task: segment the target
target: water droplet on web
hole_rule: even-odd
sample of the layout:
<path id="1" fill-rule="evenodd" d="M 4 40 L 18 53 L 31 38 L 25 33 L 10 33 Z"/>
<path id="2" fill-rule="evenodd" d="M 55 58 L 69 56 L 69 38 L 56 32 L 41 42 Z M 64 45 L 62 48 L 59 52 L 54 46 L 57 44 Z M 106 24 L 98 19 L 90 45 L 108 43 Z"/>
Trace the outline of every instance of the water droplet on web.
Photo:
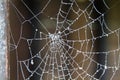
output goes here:
<path id="1" fill-rule="evenodd" d="M 107 37 L 110 35 L 106 34 Z"/>
<path id="2" fill-rule="evenodd" d="M 38 30 L 39 29 L 34 30 L 37 32 Z"/>
<path id="3" fill-rule="evenodd" d="M 79 67 L 79 69 L 82 69 L 82 67 Z"/>
<path id="4" fill-rule="evenodd" d="M 31 62 L 32 66 L 34 63 L 34 61 L 32 59 Z"/>

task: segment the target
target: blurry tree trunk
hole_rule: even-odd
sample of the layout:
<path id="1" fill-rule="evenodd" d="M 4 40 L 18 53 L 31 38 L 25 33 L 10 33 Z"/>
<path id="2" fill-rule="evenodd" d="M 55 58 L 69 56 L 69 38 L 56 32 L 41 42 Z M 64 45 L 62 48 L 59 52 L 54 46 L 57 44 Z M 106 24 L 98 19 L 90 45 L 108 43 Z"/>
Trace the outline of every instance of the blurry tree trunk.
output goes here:
<path id="1" fill-rule="evenodd" d="M 7 44 L 8 40 L 7 36 L 8 34 L 7 35 L 8 31 L 7 33 L 8 27 L 8 0 L 0 0 L 0 76 L 1 80 L 5 80 L 9 79 L 9 61 L 8 63 L 9 59 L 8 56 L 9 58 L 8 48 Z"/>

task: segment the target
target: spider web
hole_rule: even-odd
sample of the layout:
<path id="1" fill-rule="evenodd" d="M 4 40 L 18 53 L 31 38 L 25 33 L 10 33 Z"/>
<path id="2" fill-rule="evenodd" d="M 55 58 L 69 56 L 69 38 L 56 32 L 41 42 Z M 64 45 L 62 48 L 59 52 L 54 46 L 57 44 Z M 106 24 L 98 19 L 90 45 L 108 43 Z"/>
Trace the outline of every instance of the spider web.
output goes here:
<path id="1" fill-rule="evenodd" d="M 42 4 L 40 9 L 34 13 L 32 8 L 28 5 L 28 1 L 24 0 L 19 0 L 21 1 L 16 2 L 22 4 L 19 6 L 23 7 L 23 11 L 15 4 L 15 1 L 10 1 L 10 4 L 15 13 L 16 18 L 14 23 L 10 22 L 14 25 L 15 21 L 18 25 L 14 28 L 17 30 L 12 30 L 12 26 L 10 29 L 10 35 L 11 41 L 9 47 L 10 45 L 10 52 L 16 54 L 17 78 L 16 76 L 17 80 L 21 79 L 22 80 L 31 80 L 36 77 L 37 79 L 42 80 L 100 80 L 104 78 L 106 76 L 108 80 L 112 80 L 119 70 L 120 64 L 119 60 L 120 58 L 119 49 L 120 51 L 119 36 L 119 28 L 115 29 L 111 29 L 107 23 L 106 24 L 105 16 L 110 9 L 111 9 L 104 0 L 100 0 L 101 4 L 105 9 L 106 10 L 101 10 L 97 7 L 96 2 L 98 0 L 88 0 L 86 4 L 82 7 L 78 4 L 77 0 L 70 0 L 68 1 L 64 0 L 60 0 L 56 1 L 58 5 L 54 5 L 55 0 L 49 0 L 41 1 Z M 115 48 L 112 48 L 104 49 L 105 43 L 102 43 L 103 47 L 103 49 L 94 50 L 96 49 L 97 40 L 98 41 L 102 41 L 105 39 L 111 39 L 112 42 L 116 41 L 115 42 Z M 102 63 L 94 58 L 98 55 L 103 55 Z M 109 44 L 106 43 L 106 45 L 112 46 L 112 44 L 113 43 Z M 50 10 L 50 8 L 54 8 L 55 6 L 55 10 Z M 99 30 L 97 35 L 96 29 L 100 29 Z M 28 13 L 32 16 L 30 16 L 24 14 L 29 14 Z M 15 35 L 19 36 L 16 39 Z M 26 30 L 30 30 L 32 32 L 30 32 Z M 108 77 L 107 74 L 108 74 L 110 75 Z M 28 55 L 27 57 L 24 55 Z M 93 15 L 96 14 L 96 16 Z M 52 27 L 51 29 L 49 28 Z M 33 29 L 28 29 L 31 28 Z"/>

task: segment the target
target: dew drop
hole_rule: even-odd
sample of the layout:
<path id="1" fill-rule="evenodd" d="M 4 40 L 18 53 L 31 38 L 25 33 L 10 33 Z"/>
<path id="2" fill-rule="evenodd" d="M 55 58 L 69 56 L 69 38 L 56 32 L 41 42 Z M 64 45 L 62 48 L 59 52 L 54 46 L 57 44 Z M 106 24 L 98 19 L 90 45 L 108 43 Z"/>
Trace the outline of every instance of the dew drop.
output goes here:
<path id="1" fill-rule="evenodd" d="M 32 66 L 34 63 L 34 61 L 32 59 L 31 62 Z"/>

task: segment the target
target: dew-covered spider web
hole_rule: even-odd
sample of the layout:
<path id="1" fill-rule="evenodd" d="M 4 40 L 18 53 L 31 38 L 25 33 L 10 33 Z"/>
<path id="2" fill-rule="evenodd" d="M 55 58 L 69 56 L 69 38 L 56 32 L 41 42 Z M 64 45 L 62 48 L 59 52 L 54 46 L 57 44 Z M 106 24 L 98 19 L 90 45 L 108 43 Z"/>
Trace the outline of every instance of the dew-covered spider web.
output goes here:
<path id="1" fill-rule="evenodd" d="M 10 44 L 9 44 L 11 56 L 11 62 L 10 66 L 11 72 L 11 79 L 20 80 L 119 80 L 120 62 L 120 40 L 119 38 L 120 34 L 120 30 L 119 26 L 112 28 L 107 22 L 107 16 L 110 10 L 114 9 L 115 5 L 111 6 L 106 0 L 35 0 L 33 3 L 32 0 L 9 0 L 10 14 L 10 26 L 9 30 L 10 34 Z M 116 0 L 117 4 L 120 2 L 119 0 Z"/>

